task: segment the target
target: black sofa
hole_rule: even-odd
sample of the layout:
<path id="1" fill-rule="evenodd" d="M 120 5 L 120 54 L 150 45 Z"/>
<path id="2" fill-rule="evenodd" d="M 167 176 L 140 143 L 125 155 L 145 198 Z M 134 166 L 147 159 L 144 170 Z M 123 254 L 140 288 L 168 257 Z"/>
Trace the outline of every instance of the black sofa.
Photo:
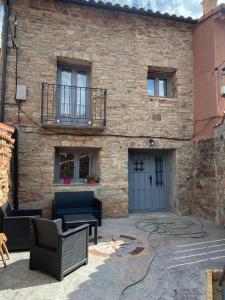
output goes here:
<path id="1" fill-rule="evenodd" d="M 94 192 L 90 191 L 84 192 L 56 192 L 55 195 L 55 199 L 53 200 L 52 207 L 52 218 L 54 219 L 63 218 L 64 215 L 83 214 L 92 214 L 98 221 L 98 225 L 101 226 L 102 218 L 102 202 L 98 199 L 94 197 Z"/>
<path id="2" fill-rule="evenodd" d="M 88 224 L 83 225 L 73 229 L 63 232 L 62 229 L 62 220 L 49 220 L 34 218 L 30 218 L 31 226 L 31 238 L 30 259 L 29 266 L 30 270 L 39 270 L 47 273 L 55 277 L 59 281 L 61 281 L 65 275 L 71 272 L 79 267 L 88 263 Z"/>
<path id="3" fill-rule="evenodd" d="M 5 202 L 0 208 L 0 230 L 6 234 L 7 238 L 7 246 L 9 250 L 28 250 L 30 247 L 30 217 L 42 217 L 42 209 L 22 210 L 13 210 L 8 202 Z"/>

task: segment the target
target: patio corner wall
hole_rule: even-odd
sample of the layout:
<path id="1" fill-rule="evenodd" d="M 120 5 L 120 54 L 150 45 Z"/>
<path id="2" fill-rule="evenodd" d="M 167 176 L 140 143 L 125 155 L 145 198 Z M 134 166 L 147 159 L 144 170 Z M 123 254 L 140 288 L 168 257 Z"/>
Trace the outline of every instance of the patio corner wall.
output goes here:
<path id="1" fill-rule="evenodd" d="M 10 190 L 11 190 L 11 185 L 10 166 L 11 162 L 14 139 L 12 139 L 12 135 L 14 131 L 14 128 L 5 124 L 1 123 L 0 124 L 0 206 L 8 199 Z"/>
<path id="2" fill-rule="evenodd" d="M 213 138 L 196 141 L 194 144 L 194 159 L 193 163 L 194 167 L 193 178 L 193 194 L 192 213 L 211 220 L 221 224 L 225 224 L 225 157 L 224 153 L 225 147 L 225 123 L 214 129 L 214 134 Z"/>

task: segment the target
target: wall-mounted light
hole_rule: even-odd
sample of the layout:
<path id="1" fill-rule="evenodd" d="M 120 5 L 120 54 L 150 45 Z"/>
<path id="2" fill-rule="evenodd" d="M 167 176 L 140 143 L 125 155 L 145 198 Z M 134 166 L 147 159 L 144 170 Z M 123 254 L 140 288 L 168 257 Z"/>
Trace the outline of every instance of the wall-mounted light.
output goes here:
<path id="1" fill-rule="evenodd" d="M 153 138 L 151 136 L 149 139 L 149 144 L 152 148 L 155 144 L 155 142 Z"/>

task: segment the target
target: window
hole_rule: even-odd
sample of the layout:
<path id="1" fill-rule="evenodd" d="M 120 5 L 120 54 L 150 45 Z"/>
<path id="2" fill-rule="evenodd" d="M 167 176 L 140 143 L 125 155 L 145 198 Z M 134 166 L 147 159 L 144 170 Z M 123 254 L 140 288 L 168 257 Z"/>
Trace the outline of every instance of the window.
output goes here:
<path id="1" fill-rule="evenodd" d="M 147 83 L 148 95 L 151 96 L 167 97 L 171 97 L 171 81 L 169 77 L 166 77 L 162 75 L 157 75 L 149 77 Z"/>
<path id="2" fill-rule="evenodd" d="M 73 183 L 87 183 L 87 176 L 93 176 L 97 178 L 97 150 L 83 149 L 68 149 L 56 149 L 55 168 L 55 183 L 65 183 L 65 180 L 69 179 Z"/>
<path id="3" fill-rule="evenodd" d="M 163 185 L 163 160 L 161 156 L 155 156 L 155 173 L 156 183 L 156 187 L 162 187 Z"/>
<path id="4" fill-rule="evenodd" d="M 78 67 L 74 68 L 69 66 L 58 65 L 58 112 L 57 117 L 58 123 L 61 123 L 68 124 L 66 123 L 87 124 L 90 122 L 90 100 L 89 77 L 89 69 L 84 67 Z"/>
<path id="5" fill-rule="evenodd" d="M 175 96 L 176 88 L 175 89 L 176 85 L 175 83 L 176 79 L 176 70 L 171 68 L 153 67 L 149 67 L 147 77 L 147 91 L 149 96 L 168 97 L 173 97 Z"/>

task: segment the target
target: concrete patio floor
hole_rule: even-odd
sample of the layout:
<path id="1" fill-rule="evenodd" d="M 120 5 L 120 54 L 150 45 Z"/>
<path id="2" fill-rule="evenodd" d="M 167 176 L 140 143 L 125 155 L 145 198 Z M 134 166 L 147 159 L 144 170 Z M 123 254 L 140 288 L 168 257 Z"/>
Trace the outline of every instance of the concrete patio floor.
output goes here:
<path id="1" fill-rule="evenodd" d="M 79 300 L 119 300 L 121 291 L 124 287 L 140 278 L 146 272 L 153 251 L 146 241 L 147 234 L 137 229 L 134 225 L 137 220 L 150 217 L 160 218 L 165 217 L 180 218 L 193 221 L 196 225 L 190 230 L 195 231 L 200 230 L 199 221 L 193 217 L 179 217 L 173 214 L 132 214 L 128 218 L 114 219 L 103 219 L 103 226 L 99 228 L 99 241 L 97 247 L 90 242 L 89 251 L 89 263 L 65 277 L 62 282 L 58 282 L 53 278 L 44 273 L 29 270 L 29 252 L 17 252 L 11 253 L 11 260 L 7 262 L 8 267 L 4 269 L 0 260 L 0 299 L 27 300 L 48 300 L 64 300 L 68 299 Z M 222 268 L 225 263 L 225 231 L 223 226 L 201 219 L 204 226 L 204 230 L 208 232 L 208 237 L 199 239 L 189 238 L 185 239 L 159 236 L 154 236 L 151 240 L 158 250 L 157 256 L 146 279 L 142 282 L 126 291 L 124 299 L 131 300 L 173 300 L 201 300 L 206 299 L 206 279 L 205 270 L 212 268 Z"/>

